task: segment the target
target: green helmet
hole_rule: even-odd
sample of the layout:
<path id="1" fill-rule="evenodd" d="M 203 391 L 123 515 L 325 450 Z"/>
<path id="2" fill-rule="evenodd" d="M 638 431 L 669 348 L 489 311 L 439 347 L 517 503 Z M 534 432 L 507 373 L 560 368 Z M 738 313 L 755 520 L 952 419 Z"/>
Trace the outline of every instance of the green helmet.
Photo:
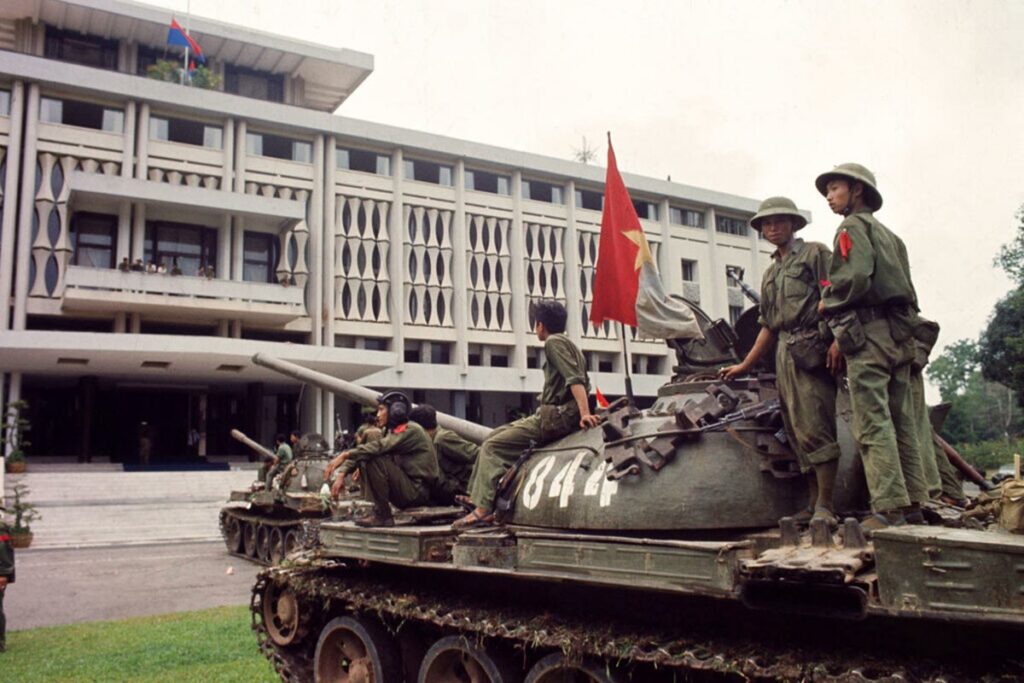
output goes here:
<path id="1" fill-rule="evenodd" d="M 881 194 L 878 190 L 875 178 L 872 172 L 862 165 L 854 163 L 844 163 L 836 166 L 833 170 L 823 173 L 816 178 L 815 185 L 822 196 L 827 196 L 827 183 L 833 179 L 840 178 L 862 183 L 865 189 L 865 202 L 873 212 L 881 208 L 883 202 Z"/>
<path id="2" fill-rule="evenodd" d="M 805 218 L 800 214 L 794 202 L 788 198 L 780 196 L 767 198 L 760 205 L 758 211 L 749 221 L 751 227 L 760 232 L 761 228 L 760 225 L 763 218 L 779 215 L 792 217 L 794 221 L 794 232 L 799 230 L 806 226 L 807 222 Z"/>

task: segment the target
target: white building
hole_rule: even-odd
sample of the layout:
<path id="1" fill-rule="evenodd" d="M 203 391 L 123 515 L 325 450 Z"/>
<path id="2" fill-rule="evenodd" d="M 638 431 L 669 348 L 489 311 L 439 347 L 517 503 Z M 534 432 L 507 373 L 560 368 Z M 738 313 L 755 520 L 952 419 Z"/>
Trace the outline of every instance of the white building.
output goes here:
<path id="1" fill-rule="evenodd" d="M 605 169 L 338 116 L 333 113 L 373 70 L 372 55 L 293 40 L 192 17 L 191 30 L 223 84 L 214 91 L 147 78 L 145 68 L 161 58 L 178 59 L 177 47 L 165 53 L 169 11 L 120 0 L 5 0 L 0 6 L 0 195 L 1 206 L 0 289 L 0 397 L 29 400 L 35 455 L 105 455 L 128 463 L 137 457 L 139 433 L 148 429 L 157 456 L 240 452 L 226 432 L 237 426 L 263 440 L 297 425 L 333 436 L 336 415 L 348 426 L 358 411 L 321 391 L 300 388 L 250 363 L 257 349 L 375 387 L 399 387 L 445 410 L 490 424 L 505 422 L 511 410 L 529 410 L 542 381 L 527 305 L 536 298 L 558 298 L 570 311 L 569 332 L 588 356 L 593 382 L 607 395 L 623 393 L 622 346 L 613 327 L 595 328 L 587 323 Z M 697 300 L 714 317 L 731 317 L 745 306 L 739 291 L 727 285 L 726 265 L 745 267 L 748 281 L 757 283 L 771 249 L 745 226 L 756 200 L 629 174 L 625 176 L 668 290 Z M 670 374 L 674 358 L 662 342 L 630 341 L 637 395 L 651 397 Z M 180 268 L 182 275 L 121 271 L 118 264 L 140 260 Z M 213 279 L 197 276 L 200 267 L 213 268 Z"/>

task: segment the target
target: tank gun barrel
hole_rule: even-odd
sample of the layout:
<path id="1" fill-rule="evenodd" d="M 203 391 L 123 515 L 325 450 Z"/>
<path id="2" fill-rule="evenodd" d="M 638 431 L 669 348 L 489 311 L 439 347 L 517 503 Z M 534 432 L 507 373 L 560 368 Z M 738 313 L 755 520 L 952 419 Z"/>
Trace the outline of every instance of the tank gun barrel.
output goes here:
<path id="1" fill-rule="evenodd" d="M 270 450 L 252 439 L 238 429 L 233 429 L 229 432 L 233 438 L 249 447 L 260 455 L 269 458 L 275 457 L 275 454 Z"/>
<path id="2" fill-rule="evenodd" d="M 369 406 L 375 406 L 377 402 L 378 392 L 338 378 L 286 361 L 258 352 L 251 358 L 254 363 L 295 379 L 326 390 L 350 400 Z M 442 412 L 437 410 L 437 421 L 439 425 L 456 433 L 473 443 L 480 444 L 492 432 L 490 428 Z"/>

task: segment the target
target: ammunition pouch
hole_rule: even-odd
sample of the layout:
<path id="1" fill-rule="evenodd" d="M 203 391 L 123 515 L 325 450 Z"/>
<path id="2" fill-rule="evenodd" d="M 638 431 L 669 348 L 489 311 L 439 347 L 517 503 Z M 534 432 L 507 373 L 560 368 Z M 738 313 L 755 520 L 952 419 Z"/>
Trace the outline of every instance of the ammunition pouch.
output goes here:
<path id="1" fill-rule="evenodd" d="M 866 344 L 866 338 L 863 328 L 861 311 L 869 311 L 873 309 L 856 309 L 843 312 L 829 318 L 828 322 L 840 351 L 846 356 L 854 355 L 863 349 Z"/>
<path id="2" fill-rule="evenodd" d="M 888 317 L 890 325 L 890 332 L 893 339 L 897 344 L 902 344 L 912 338 L 914 334 L 917 322 L 919 318 L 913 308 L 908 305 L 896 305 L 888 308 L 889 313 Z"/>
<path id="3" fill-rule="evenodd" d="M 915 343 L 915 356 L 911 363 L 912 372 L 920 372 L 929 363 L 929 356 L 938 338 L 939 330 L 939 324 L 917 315 L 913 331 Z"/>
<path id="4" fill-rule="evenodd" d="M 819 332 L 818 327 L 800 329 L 789 332 L 785 339 L 785 346 L 795 365 L 802 370 L 812 371 L 825 367 L 828 348 L 828 343 Z"/>
<path id="5" fill-rule="evenodd" d="M 538 413 L 540 421 L 541 442 L 546 444 L 565 436 L 577 430 L 579 425 L 579 411 L 575 400 L 558 405 L 548 404 L 539 406 Z"/>

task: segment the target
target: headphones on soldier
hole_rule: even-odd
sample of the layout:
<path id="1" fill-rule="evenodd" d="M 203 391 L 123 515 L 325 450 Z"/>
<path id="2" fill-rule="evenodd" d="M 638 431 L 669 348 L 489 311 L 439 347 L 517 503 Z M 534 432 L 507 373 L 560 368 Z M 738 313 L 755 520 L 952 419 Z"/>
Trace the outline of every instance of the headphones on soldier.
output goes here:
<path id="1" fill-rule="evenodd" d="M 388 416 L 387 427 L 391 429 L 409 421 L 409 415 L 411 408 L 411 401 L 404 393 L 397 391 L 391 391 L 382 395 L 377 398 L 378 403 L 386 405 L 388 409 Z"/>

